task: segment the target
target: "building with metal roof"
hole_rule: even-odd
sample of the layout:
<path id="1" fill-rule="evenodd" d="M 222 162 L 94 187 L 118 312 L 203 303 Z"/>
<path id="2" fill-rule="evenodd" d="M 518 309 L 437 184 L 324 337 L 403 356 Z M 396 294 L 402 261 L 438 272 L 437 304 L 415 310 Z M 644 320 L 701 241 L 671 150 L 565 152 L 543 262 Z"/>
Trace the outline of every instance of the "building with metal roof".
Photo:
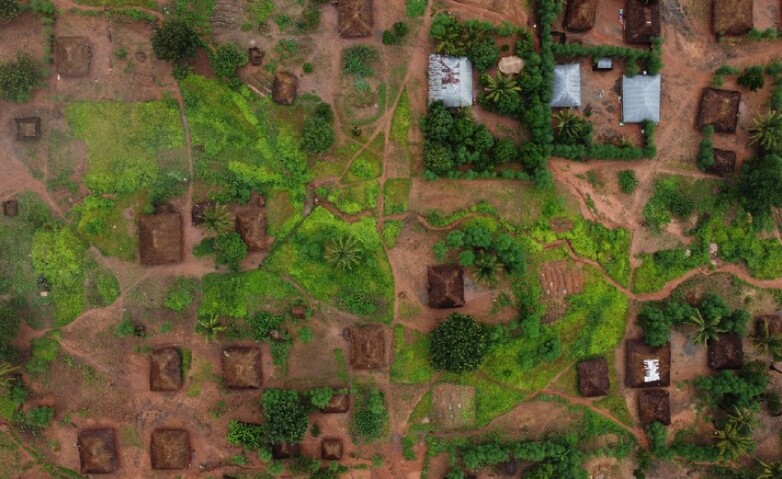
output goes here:
<path id="1" fill-rule="evenodd" d="M 622 115 L 624 123 L 639 123 L 645 120 L 649 120 L 659 124 L 660 118 L 661 76 L 659 75 L 638 75 L 631 77 L 623 76 L 622 83 Z"/>
<path id="2" fill-rule="evenodd" d="M 580 64 L 569 64 L 567 65 L 555 65 L 554 70 L 554 77 L 551 102 L 550 106 L 555 108 L 562 107 L 580 107 L 581 101 Z"/>
<path id="3" fill-rule="evenodd" d="M 472 68 L 471 62 L 465 57 L 454 57 L 434 54 L 429 57 L 428 75 L 429 79 L 429 103 L 442 100 L 446 107 L 464 107 L 471 106 L 473 102 L 473 91 Z"/>

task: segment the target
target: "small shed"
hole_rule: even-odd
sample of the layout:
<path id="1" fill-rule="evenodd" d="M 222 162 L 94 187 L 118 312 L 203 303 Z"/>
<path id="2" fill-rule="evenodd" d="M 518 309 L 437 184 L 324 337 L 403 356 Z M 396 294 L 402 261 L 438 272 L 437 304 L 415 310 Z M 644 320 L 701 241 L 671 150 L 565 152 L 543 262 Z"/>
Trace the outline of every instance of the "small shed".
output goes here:
<path id="1" fill-rule="evenodd" d="M 41 135 L 41 121 L 40 117 L 24 117 L 15 119 L 16 129 L 16 139 L 20 141 L 30 141 L 39 139 Z"/>
<path id="2" fill-rule="evenodd" d="M 736 155 L 735 151 L 719 149 L 713 149 L 714 163 L 707 170 L 708 172 L 720 175 L 722 176 L 729 175 L 735 172 L 736 166 Z"/>
<path id="3" fill-rule="evenodd" d="M 87 37 L 69 36 L 67 37 L 57 37 L 55 41 L 55 62 L 57 75 L 64 77 L 83 77 L 89 74 L 92 55 L 92 45 Z"/>
<path id="4" fill-rule="evenodd" d="M 321 443 L 321 455 L 322 459 L 327 460 L 341 460 L 343 453 L 343 444 L 341 438 L 324 438 Z"/>
<path id="5" fill-rule="evenodd" d="M 5 216 L 14 217 L 18 215 L 18 200 L 7 200 L 3 202 L 3 213 Z"/>
<path id="6" fill-rule="evenodd" d="M 224 349 L 222 356 L 222 367 L 223 383 L 227 388 L 234 389 L 257 389 L 261 387 L 262 383 L 262 373 L 261 352 L 260 348 L 252 346 L 232 346 Z"/>
<path id="7" fill-rule="evenodd" d="M 553 82 L 552 95 L 550 106 L 555 108 L 564 107 L 580 107 L 581 101 L 581 89 L 580 64 L 568 64 L 566 65 L 555 65 Z"/>
<path id="8" fill-rule="evenodd" d="M 653 347 L 648 345 L 641 340 L 631 340 L 626 342 L 625 386 L 635 388 L 666 387 L 670 385 L 671 354 L 670 343 L 660 347 Z"/>
<path id="9" fill-rule="evenodd" d="M 625 41 L 632 44 L 647 44 L 651 42 L 652 38 L 661 36 L 661 18 L 660 5 L 663 0 L 627 0 L 627 10 L 625 14 Z"/>
<path id="10" fill-rule="evenodd" d="M 610 57 L 602 57 L 596 60 L 598 61 L 593 62 L 593 71 L 609 71 L 613 70 L 613 59 Z"/>
<path id="11" fill-rule="evenodd" d="M 710 368 L 715 370 L 738 369 L 744 365 L 743 346 L 742 338 L 736 334 L 719 334 L 716 339 L 709 342 L 707 347 L 708 351 L 708 363 Z"/>
<path id="12" fill-rule="evenodd" d="M 716 132 L 727 133 L 734 133 L 737 127 L 741 97 L 740 91 L 725 90 L 712 88 L 705 88 L 702 94 L 697 123 L 699 130 L 708 125 L 713 126 Z"/>
<path id="13" fill-rule="evenodd" d="M 753 19 L 753 0 L 713 0 L 713 30 L 716 35 L 743 35 L 749 32 L 754 26 Z"/>
<path id="14" fill-rule="evenodd" d="M 446 107 L 454 108 L 471 106 L 473 102 L 473 89 L 472 66 L 470 60 L 465 57 L 456 57 L 433 54 L 429 56 L 428 77 L 429 84 L 428 97 L 428 102 L 443 101 Z"/>
<path id="15" fill-rule="evenodd" d="M 253 66 L 260 66 L 262 63 L 264 55 L 263 51 L 257 47 L 252 47 L 248 49 L 248 53 L 249 63 Z"/>
<path id="16" fill-rule="evenodd" d="M 266 249 L 266 224 L 263 209 L 258 207 L 250 207 L 239 210 L 236 215 L 235 224 L 235 228 L 247 246 L 249 251 L 260 251 Z"/>
<path id="17" fill-rule="evenodd" d="M 150 354 L 150 391 L 176 391 L 182 386 L 182 360 L 181 355 L 178 349 L 173 347 L 165 347 L 154 350 Z"/>
<path id="18" fill-rule="evenodd" d="M 301 445 L 298 443 L 293 444 L 285 443 L 275 444 L 272 447 L 272 457 L 277 460 L 286 459 L 299 456 L 301 452 Z"/>
<path id="19" fill-rule="evenodd" d="M 608 366 L 605 358 L 597 358 L 595 359 L 583 361 L 578 364 L 578 378 L 579 390 L 582 396 L 587 397 L 596 397 L 608 395 L 610 387 L 609 381 Z"/>
<path id="20" fill-rule="evenodd" d="M 328 404 L 325 408 L 321 409 L 321 412 L 330 414 L 339 413 L 344 413 L 348 412 L 350 403 L 350 396 L 348 393 L 344 393 L 334 392 L 331 399 Z"/>
<path id="21" fill-rule="evenodd" d="M 102 429 L 92 429 L 80 431 L 77 440 L 77 447 L 79 452 L 80 464 L 80 470 L 82 474 L 107 474 L 115 472 L 118 467 L 118 458 L 116 444 L 116 437 L 114 429 L 106 428 Z"/>
<path id="22" fill-rule="evenodd" d="M 435 265 L 427 268 L 429 306 L 433 308 L 453 308 L 465 306 L 464 289 L 464 273 L 463 268 L 457 265 Z"/>
<path id="23" fill-rule="evenodd" d="M 189 434 L 185 429 L 175 429 L 161 428 L 153 431 L 151 436 L 150 451 L 152 469 L 159 470 L 166 470 L 185 469 L 190 465 L 191 459 L 191 448 Z"/>
<path id="24" fill-rule="evenodd" d="M 387 362 L 386 355 L 385 329 L 379 325 L 371 325 L 373 326 L 358 327 L 350 329 L 350 339 L 351 345 L 350 358 L 350 362 L 353 368 L 363 370 L 379 369 L 385 366 Z"/>
<path id="25" fill-rule="evenodd" d="M 511 75 L 516 74 L 522 71 L 524 67 L 524 59 L 514 55 L 501 58 L 498 64 L 498 69 L 502 74 L 507 75 Z"/>
<path id="26" fill-rule="evenodd" d="M 756 317 L 756 335 L 765 336 L 775 336 L 782 335 L 782 315 L 778 314 L 767 314 Z"/>
<path id="27" fill-rule="evenodd" d="M 289 72 L 282 71 L 277 73 L 274 78 L 272 88 L 272 98 L 274 102 L 283 105 L 292 105 L 295 100 L 297 95 L 298 79 L 295 75 Z"/>
<path id="28" fill-rule="evenodd" d="M 639 421 L 645 426 L 656 421 L 666 425 L 671 424 L 670 405 L 670 397 L 668 391 L 660 389 L 641 390 L 638 395 Z"/>
<path id="29" fill-rule="evenodd" d="M 660 118 L 661 76 L 659 75 L 638 75 L 631 77 L 623 76 L 622 81 L 622 115 L 624 123 L 638 123 L 648 120 L 659 124 Z"/>
<path id="30" fill-rule="evenodd" d="M 178 212 L 171 213 L 161 213 L 149 216 L 142 216 L 139 221 L 139 236 L 140 262 L 145 265 L 156 265 L 182 262 L 182 232 L 181 217 Z"/>
<path id="31" fill-rule="evenodd" d="M 357 38 L 368 37 L 373 34 L 373 9 L 372 0 L 337 0 L 338 20 L 338 33 L 340 37 L 347 38 Z"/>
<path id="32" fill-rule="evenodd" d="M 565 25 L 568 30 L 578 32 L 584 32 L 592 29 L 595 23 L 597 11 L 597 0 L 568 0 L 567 5 L 567 13 Z"/>

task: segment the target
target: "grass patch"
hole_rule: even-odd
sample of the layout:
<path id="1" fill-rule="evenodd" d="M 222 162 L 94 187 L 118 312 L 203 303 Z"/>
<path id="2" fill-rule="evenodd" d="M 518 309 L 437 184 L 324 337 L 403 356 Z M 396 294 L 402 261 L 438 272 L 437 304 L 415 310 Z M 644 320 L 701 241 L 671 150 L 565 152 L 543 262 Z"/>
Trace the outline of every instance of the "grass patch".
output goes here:
<path id="1" fill-rule="evenodd" d="M 409 103 L 409 99 L 405 89 L 403 90 L 398 101 L 396 109 L 392 118 L 390 133 L 390 139 L 397 144 L 404 146 L 408 146 L 409 142 L 408 136 L 411 123 Z"/>
<path id="2" fill-rule="evenodd" d="M 342 181 L 347 183 L 376 179 L 382 174 L 383 163 L 382 158 L 385 142 L 385 135 L 378 135 L 357 158 L 354 159 L 348 171 Z"/>
<path id="3" fill-rule="evenodd" d="M 263 309 L 280 308 L 288 304 L 299 296 L 298 290 L 278 275 L 264 270 L 256 270 L 247 272 L 228 274 L 208 274 L 203 279 L 203 299 L 200 306 L 199 315 L 204 316 L 210 316 L 214 315 L 238 318 L 244 318 L 249 314 Z"/>
<path id="4" fill-rule="evenodd" d="M 655 179 L 653 194 L 645 206 L 643 212 L 645 224 L 653 231 L 658 232 L 674 218 L 682 220 L 686 220 L 694 213 L 702 214 L 713 210 L 715 203 L 715 196 L 713 192 L 714 180 L 693 180 L 679 176 L 668 175 Z"/>
<path id="5" fill-rule="evenodd" d="M 210 362 L 195 360 L 198 365 L 197 372 L 189 377 L 189 385 L 187 389 L 186 396 L 192 398 L 199 397 L 203 386 L 205 382 L 210 380 L 213 378 L 212 371 L 212 366 Z"/>
<path id="6" fill-rule="evenodd" d="M 158 10 L 158 4 L 152 0 L 76 0 L 77 4 L 110 8 L 137 7 L 145 8 L 151 10 Z"/>
<path id="7" fill-rule="evenodd" d="M 267 197 L 266 201 L 265 212 L 267 222 L 267 226 L 269 235 L 279 238 L 285 236 L 292 231 L 295 227 L 303 218 L 303 211 L 295 206 L 291 200 L 291 196 L 289 192 L 284 190 L 273 190 Z"/>
<path id="8" fill-rule="evenodd" d="M 383 240 L 386 248 L 390 249 L 395 247 L 396 241 L 398 237 L 401 233 L 404 227 L 404 222 L 397 220 L 390 220 L 383 223 Z"/>
<path id="9" fill-rule="evenodd" d="M 349 377 L 346 357 L 344 351 L 338 347 L 333 350 L 333 354 L 338 366 L 338 377 L 342 383 L 346 384 L 349 383 Z"/>
<path id="10" fill-rule="evenodd" d="M 642 265 L 635 270 L 633 281 L 633 292 L 642 293 L 658 291 L 668 282 L 683 275 L 690 270 L 708 263 L 709 259 L 708 251 L 705 251 L 701 248 L 689 248 L 682 247 L 678 248 L 658 251 L 652 254 L 644 254 L 639 257 L 642 261 Z"/>
<path id="11" fill-rule="evenodd" d="M 380 186 L 377 180 L 353 184 L 345 187 L 332 189 L 327 193 L 327 200 L 345 214 L 354 215 L 361 212 L 374 209 L 377 205 L 377 200 L 380 194 Z"/>
<path id="12" fill-rule="evenodd" d="M 406 0 L 406 10 L 407 16 L 412 18 L 419 17 L 423 16 L 426 10 L 428 0 Z"/>
<path id="13" fill-rule="evenodd" d="M 604 269 L 607 274 L 623 286 L 629 285 L 631 271 L 630 262 L 630 250 L 631 236 L 628 231 L 622 228 L 610 229 L 598 223 L 578 218 L 570 231 L 558 235 L 568 240 L 576 253 L 581 256 L 597 261 Z"/>
<path id="14" fill-rule="evenodd" d="M 406 340 L 406 332 L 404 326 L 397 324 L 394 328 L 394 359 L 391 366 L 390 377 L 393 382 L 407 384 L 413 384 L 428 383 L 431 379 L 434 372 L 429 360 L 430 339 L 428 335 L 415 330 L 410 330 L 411 341 Z"/>
<path id="15" fill-rule="evenodd" d="M 412 185 L 410 179 L 405 178 L 403 179 L 390 179 L 385 182 L 383 191 L 384 199 L 384 215 L 402 214 L 408 211 L 409 205 L 409 197 Z"/>

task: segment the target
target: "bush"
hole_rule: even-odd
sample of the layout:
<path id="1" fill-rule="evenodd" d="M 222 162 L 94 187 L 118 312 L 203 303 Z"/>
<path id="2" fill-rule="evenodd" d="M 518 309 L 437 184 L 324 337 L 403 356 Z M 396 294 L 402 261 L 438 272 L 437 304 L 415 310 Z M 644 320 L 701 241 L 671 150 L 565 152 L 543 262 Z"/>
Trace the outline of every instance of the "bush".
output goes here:
<path id="1" fill-rule="evenodd" d="M 19 14 L 22 12 L 22 8 L 19 2 L 15 0 L 0 0 L 0 23 L 8 23 Z"/>
<path id="2" fill-rule="evenodd" d="M 376 386 L 370 389 L 364 388 L 359 389 L 355 395 L 355 401 L 354 412 L 352 420 L 352 434 L 357 441 L 370 441 L 378 439 L 382 436 L 385 431 L 389 418 L 389 414 L 385 402 L 385 396 Z"/>
<path id="3" fill-rule="evenodd" d="M 35 407 L 29 410 L 25 416 L 24 421 L 27 426 L 41 429 L 47 427 L 53 418 L 55 412 L 53 408 L 38 406 L 40 407 Z"/>
<path id="4" fill-rule="evenodd" d="M 212 68 L 216 76 L 226 79 L 230 79 L 236 77 L 237 73 L 237 69 L 247 64 L 248 60 L 248 55 L 246 51 L 242 50 L 234 43 L 226 43 L 228 44 L 219 45 L 211 57 L 211 62 Z"/>
<path id="5" fill-rule="evenodd" d="M 623 170 L 617 173 L 619 185 L 622 192 L 626 194 L 632 194 L 636 189 L 638 185 L 638 181 L 635 174 L 633 170 Z"/>
<path id="6" fill-rule="evenodd" d="M 214 245 L 216 256 L 216 263 L 228 265 L 233 270 L 238 270 L 240 264 L 247 254 L 247 246 L 237 232 L 231 232 L 218 234 L 215 238 Z"/>
<path id="7" fill-rule="evenodd" d="M 305 62 L 302 66 L 302 68 L 303 72 L 308 74 L 313 72 L 314 68 L 311 62 Z"/>
<path id="8" fill-rule="evenodd" d="M 158 59 L 178 62 L 190 58 L 194 55 L 201 44 L 201 41 L 197 33 L 185 20 L 173 19 L 164 23 L 160 28 L 156 30 L 152 38 L 153 52 Z"/>
<path id="9" fill-rule="evenodd" d="M 293 390 L 267 389 L 263 395 L 262 402 L 265 422 L 263 426 L 266 437 L 270 444 L 291 443 L 297 443 L 301 441 L 308 429 L 308 415 L 301 403 L 298 393 Z"/>
<path id="10" fill-rule="evenodd" d="M 229 423 L 228 431 L 226 435 L 226 439 L 229 444 L 242 447 L 253 450 L 258 450 L 262 448 L 264 444 L 264 429 L 262 425 L 241 422 L 234 420 Z"/>
<path id="11" fill-rule="evenodd" d="M 329 404 L 334 394 L 333 389 L 328 387 L 324 387 L 322 388 L 317 388 L 309 391 L 309 398 L 310 402 L 314 408 L 318 409 L 322 409 L 326 408 Z"/>
<path id="12" fill-rule="evenodd" d="M 764 87 L 764 68 L 758 65 L 745 68 L 741 75 L 737 79 L 738 84 L 747 88 L 752 91 L 756 91 Z"/>
<path id="13" fill-rule="evenodd" d="M 319 116 L 310 116 L 304 120 L 302 135 L 302 149 L 309 152 L 318 153 L 322 153 L 328 151 L 334 143 L 335 139 L 334 131 L 331 122 Z"/>
<path id="14" fill-rule="evenodd" d="M 175 311 L 183 311 L 191 304 L 194 299 L 193 294 L 197 290 L 198 286 L 197 280 L 189 278 L 178 277 L 174 282 L 170 288 L 164 300 L 164 306 Z"/>
<path id="15" fill-rule="evenodd" d="M 704 136 L 699 145 L 697 161 L 698 166 L 701 170 L 705 171 L 714 165 L 715 160 L 714 155 L 714 147 L 712 139 L 714 132 L 714 127 L 710 125 L 703 127 L 703 134 Z"/>
<path id="16" fill-rule="evenodd" d="M 378 50 L 370 45 L 364 44 L 360 44 L 348 48 L 343 52 L 342 63 L 342 70 L 343 74 L 359 77 L 369 77 L 374 75 L 374 64 L 379 60 L 380 56 Z"/>
<path id="17" fill-rule="evenodd" d="M 39 65 L 28 55 L 23 53 L 17 53 L 15 60 L 3 63 L 0 63 L 0 96 L 4 99 L 16 102 L 23 102 L 30 99 L 32 92 L 36 87 L 40 86 L 43 79 L 43 71 Z"/>
<path id="18" fill-rule="evenodd" d="M 487 327 L 478 323 L 472 316 L 454 313 L 436 327 L 431 334 L 431 361 L 434 368 L 459 373 L 473 370 L 479 367 L 490 348 L 489 336 Z"/>

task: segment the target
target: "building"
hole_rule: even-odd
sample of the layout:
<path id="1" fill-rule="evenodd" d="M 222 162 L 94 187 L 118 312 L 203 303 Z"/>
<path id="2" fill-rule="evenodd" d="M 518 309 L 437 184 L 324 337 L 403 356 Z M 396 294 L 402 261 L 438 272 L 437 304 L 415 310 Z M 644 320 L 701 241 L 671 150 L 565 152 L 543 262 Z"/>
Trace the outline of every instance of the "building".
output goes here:
<path id="1" fill-rule="evenodd" d="M 622 81 L 622 117 L 624 123 L 639 123 L 648 120 L 659 124 L 660 118 L 661 76 L 659 75 L 638 75 L 631 77 L 623 76 Z"/>
<path id="2" fill-rule="evenodd" d="M 576 108 L 580 107 L 581 101 L 581 89 L 580 68 L 580 64 L 568 64 L 566 65 L 555 65 L 554 70 L 554 76 L 551 101 L 550 106 L 554 108 L 567 108 L 569 107 Z"/>
<path id="3" fill-rule="evenodd" d="M 471 62 L 465 57 L 455 57 L 440 55 L 430 55 L 428 72 L 429 82 L 429 103 L 442 100 L 446 107 L 454 108 L 471 106 L 473 102 L 473 90 L 472 67 Z"/>

